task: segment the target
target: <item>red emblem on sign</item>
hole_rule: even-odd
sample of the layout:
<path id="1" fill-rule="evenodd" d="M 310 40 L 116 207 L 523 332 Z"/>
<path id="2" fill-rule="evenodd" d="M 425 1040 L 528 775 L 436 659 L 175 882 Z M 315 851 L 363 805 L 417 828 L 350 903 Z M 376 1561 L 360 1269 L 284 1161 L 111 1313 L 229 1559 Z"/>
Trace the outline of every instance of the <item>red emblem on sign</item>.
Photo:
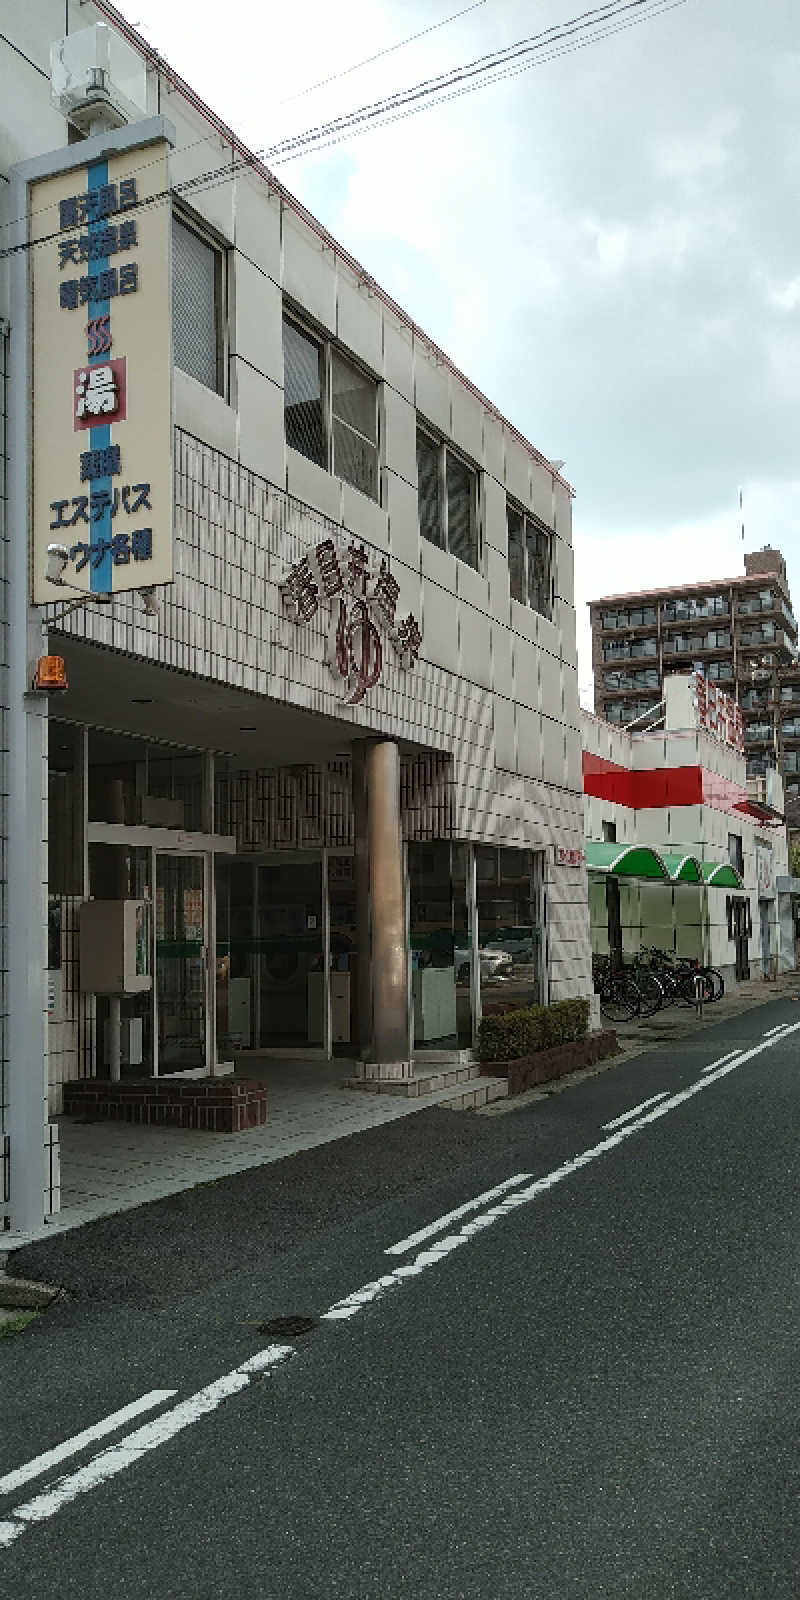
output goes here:
<path id="1" fill-rule="evenodd" d="M 127 360 L 123 357 L 80 367 L 74 371 L 73 388 L 74 431 L 89 429 L 107 422 L 117 422 L 125 420 L 127 415 Z"/>

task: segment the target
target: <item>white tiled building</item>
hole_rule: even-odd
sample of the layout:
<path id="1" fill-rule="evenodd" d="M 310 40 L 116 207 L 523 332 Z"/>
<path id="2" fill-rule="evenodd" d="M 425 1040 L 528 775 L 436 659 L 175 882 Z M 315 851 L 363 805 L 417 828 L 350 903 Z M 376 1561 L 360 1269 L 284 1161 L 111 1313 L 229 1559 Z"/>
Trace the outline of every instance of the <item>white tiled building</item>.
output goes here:
<path id="1" fill-rule="evenodd" d="M 768 793 L 756 794 L 756 784 L 747 778 L 745 753 L 699 723 L 691 676 L 675 676 L 667 680 L 664 725 L 649 732 L 628 731 L 582 711 L 589 900 L 593 950 L 602 956 L 615 949 L 626 958 L 638 953 L 643 944 L 697 960 L 720 971 L 729 988 L 748 977 L 792 969 L 796 963 L 789 894 L 778 888 L 788 872 L 788 851 L 780 776 L 771 772 Z M 639 863 L 624 858 L 629 849 L 644 847 L 655 856 Z"/>
<path id="2" fill-rule="evenodd" d="M 78 907 L 89 898 L 149 902 L 153 987 L 121 1000 L 123 1064 L 142 1072 L 207 1069 L 247 1048 L 350 1057 L 364 1075 L 407 1076 L 419 1051 L 468 1049 L 486 1006 L 587 994 L 591 988 L 585 869 L 565 863 L 583 842 L 570 486 L 376 284 L 107 5 L 69 2 L 71 32 L 107 22 L 144 62 L 141 127 L 171 143 L 174 386 L 175 576 L 154 617 L 125 598 L 109 607 L 49 608 L 49 650 L 67 661 L 68 691 L 36 702 L 49 797 L 48 900 L 37 935 L 49 977 L 45 1065 L 49 1116 L 59 1115 L 63 1082 L 108 1070 L 110 1000 L 79 989 Z M 0 174 L 69 145 L 66 118 L 50 101 L 49 49 L 64 32 L 63 4 L 0 2 L 9 47 L 0 45 Z M 65 149 L 62 162 L 100 160 L 106 148 L 137 148 L 136 125 Z M 14 1113 L 14 1071 L 3 1048 L 6 1149 L 32 1138 L 30 1116 Z M 0 317 L 20 318 L 8 262 L 0 279 Z"/>

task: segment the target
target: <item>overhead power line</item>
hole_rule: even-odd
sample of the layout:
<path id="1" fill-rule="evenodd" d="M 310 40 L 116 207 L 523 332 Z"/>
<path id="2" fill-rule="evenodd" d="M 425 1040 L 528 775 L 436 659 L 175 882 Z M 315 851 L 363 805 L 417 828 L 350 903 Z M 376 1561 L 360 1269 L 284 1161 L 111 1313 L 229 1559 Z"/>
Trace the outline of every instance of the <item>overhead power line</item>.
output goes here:
<path id="1" fill-rule="evenodd" d="M 277 104 L 284 105 L 304 97 L 333 82 L 351 75 L 355 72 L 401 49 L 477 9 L 486 4 L 488 0 L 473 0 L 473 3 L 404 39 L 379 51 L 372 55 L 297 92 Z"/>
<path id="2" fill-rule="evenodd" d="M 565 43 L 568 35 L 548 40 L 533 60 L 527 60 L 451 90 L 437 94 L 436 98 L 396 111 L 389 108 L 381 115 L 353 122 L 340 130 L 325 129 L 312 141 L 306 134 L 284 141 L 280 145 L 266 149 L 259 153 L 274 166 L 331 148 L 350 138 L 354 138 L 443 104 L 578 51 L 686 4 L 689 0 L 643 0 L 650 8 L 641 15 L 598 28 L 591 35 Z"/>
<path id="3" fill-rule="evenodd" d="M 242 155 L 150 197 L 144 204 L 152 206 L 167 202 L 173 194 L 201 193 L 231 180 L 239 171 L 250 170 L 261 160 L 276 165 L 332 147 L 347 138 L 358 136 L 428 109 L 583 48 L 685 4 L 689 0 L 607 0 L 609 2 L 463 66 L 282 141 L 269 148 Z M 0 259 L 33 247 L 31 241 L 0 249 Z M 57 236 L 57 231 L 34 242 L 40 245 Z M 142 169 L 152 163 L 148 160 L 141 163 Z"/>
<path id="4" fill-rule="evenodd" d="M 661 10 L 672 8 L 663 0 L 609 0 L 604 4 L 470 62 L 386 96 L 377 101 L 334 118 L 301 134 L 291 136 L 270 147 L 264 154 L 274 159 L 288 149 L 294 150 L 305 144 L 312 144 L 363 123 L 379 120 L 413 104 L 423 106 L 446 96 L 460 84 L 494 81 L 489 75 L 562 44 L 583 36 L 588 44 L 607 24 L 637 12 L 641 21 Z M 672 4 L 683 4 L 687 0 L 672 0 Z M 535 60 L 527 60 L 526 65 L 535 65 Z"/>

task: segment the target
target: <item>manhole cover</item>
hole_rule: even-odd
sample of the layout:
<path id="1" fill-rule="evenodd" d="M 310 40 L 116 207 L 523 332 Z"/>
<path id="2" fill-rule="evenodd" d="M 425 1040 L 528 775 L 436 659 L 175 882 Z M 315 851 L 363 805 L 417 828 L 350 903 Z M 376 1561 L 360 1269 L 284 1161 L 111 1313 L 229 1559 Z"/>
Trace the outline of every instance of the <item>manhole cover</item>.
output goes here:
<path id="1" fill-rule="evenodd" d="M 283 1337 L 294 1337 L 310 1332 L 318 1325 L 318 1319 L 312 1317 L 300 1315 L 290 1315 L 273 1318 L 264 1322 L 257 1324 L 258 1331 L 264 1334 Z"/>

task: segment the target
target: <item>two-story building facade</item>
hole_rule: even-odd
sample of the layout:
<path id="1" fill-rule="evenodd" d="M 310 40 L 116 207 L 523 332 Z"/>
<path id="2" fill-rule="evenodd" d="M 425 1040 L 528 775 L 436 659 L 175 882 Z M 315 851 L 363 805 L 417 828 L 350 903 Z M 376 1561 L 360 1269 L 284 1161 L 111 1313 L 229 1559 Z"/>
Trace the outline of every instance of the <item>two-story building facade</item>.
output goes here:
<path id="1" fill-rule="evenodd" d="M 249 1050 L 320 1059 L 340 1054 L 354 1076 L 406 1079 L 424 1051 L 468 1051 L 487 1007 L 591 993 L 569 484 L 107 4 L 67 5 L 72 35 L 103 25 L 129 49 L 133 103 L 114 129 L 51 95 L 50 48 L 64 33 L 64 8 L 36 0 L 23 14 L 5 0 L 0 158 L 7 257 L 0 285 L 5 541 L 30 535 L 5 570 L 10 803 L 4 821 L 9 864 L 2 957 L 8 1014 L 3 1039 L 4 1214 L 13 1229 L 31 1228 L 57 1205 L 53 1174 L 64 1083 L 100 1074 L 214 1073 Z M 39 491 L 53 473 L 48 365 L 60 340 L 74 350 L 79 398 L 59 449 L 63 487 Z M 132 978 L 89 977 L 91 942 L 115 937 L 131 907 Z M 173 489 L 168 511 L 152 470 L 126 471 L 147 430 L 152 460 L 168 451 Z M 39 657 L 63 661 L 67 688 L 43 688 Z M 166 391 L 159 376 L 166 340 L 171 342 L 166 421 L 153 421 Z M 33 896 L 30 934 L 17 940 L 18 895 Z M 85 332 L 113 347 L 83 350 Z M 90 924 L 87 904 L 110 908 Z"/>

